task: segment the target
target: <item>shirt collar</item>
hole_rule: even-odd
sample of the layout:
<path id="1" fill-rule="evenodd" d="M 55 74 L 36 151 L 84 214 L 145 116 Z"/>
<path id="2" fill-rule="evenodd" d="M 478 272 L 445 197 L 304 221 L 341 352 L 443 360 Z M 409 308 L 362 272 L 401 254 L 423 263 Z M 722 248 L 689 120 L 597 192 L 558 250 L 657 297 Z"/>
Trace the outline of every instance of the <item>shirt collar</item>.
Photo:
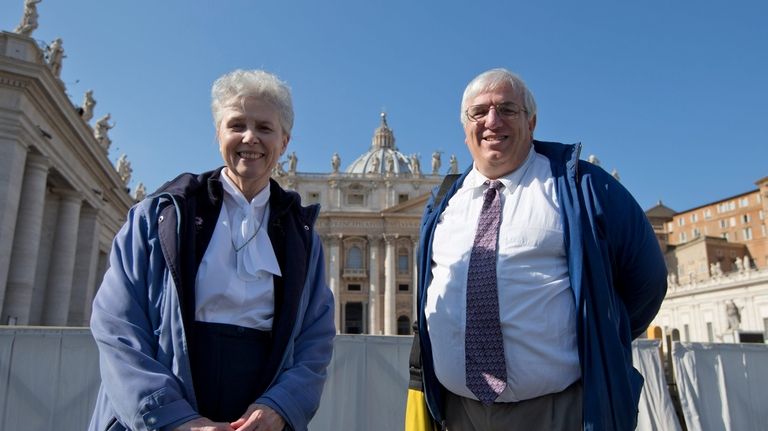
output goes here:
<path id="1" fill-rule="evenodd" d="M 221 173 L 223 188 L 225 192 L 225 196 L 229 196 L 238 207 L 243 208 L 250 207 L 253 209 L 264 207 L 268 203 L 270 196 L 270 189 L 269 184 L 262 189 L 249 203 L 242 193 L 232 181 L 227 174 L 227 167 L 223 168 Z"/>
<path id="2" fill-rule="evenodd" d="M 501 189 L 501 193 L 512 193 L 522 181 L 525 174 L 528 169 L 533 163 L 536 153 L 532 145 L 528 154 L 522 164 L 517 169 L 498 179 L 505 187 Z M 484 187 L 485 182 L 490 180 L 478 171 L 476 165 L 474 163 L 473 168 L 467 175 L 463 184 L 472 188 L 477 188 Z"/>

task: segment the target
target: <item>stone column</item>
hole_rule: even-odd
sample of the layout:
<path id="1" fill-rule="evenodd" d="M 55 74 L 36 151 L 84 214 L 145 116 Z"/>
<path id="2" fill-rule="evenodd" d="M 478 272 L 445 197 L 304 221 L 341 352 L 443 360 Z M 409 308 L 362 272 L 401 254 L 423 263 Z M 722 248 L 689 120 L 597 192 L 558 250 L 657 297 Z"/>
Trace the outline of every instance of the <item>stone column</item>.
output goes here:
<path id="1" fill-rule="evenodd" d="M 47 178 L 50 164 L 47 158 L 30 153 L 27 157 L 21 193 L 17 221 L 9 269 L 5 304 L 3 305 L 2 323 L 6 323 L 9 318 L 14 318 L 18 325 L 29 325 L 31 304 L 38 259 L 45 201 Z"/>
<path id="2" fill-rule="evenodd" d="M 0 144 L 0 204 L 0 242 L 0 310 L 3 310 L 6 294 L 6 287 L 16 224 L 27 150 L 26 146 L 17 140 L 1 139 Z M 7 322 L 0 322 L 1 325 Z"/>
<path id="3" fill-rule="evenodd" d="M 384 327 L 384 335 L 396 335 L 396 329 L 395 316 L 396 310 L 396 299 L 395 290 L 396 286 L 395 255 L 395 247 L 396 237 L 391 235 L 386 235 L 385 238 L 386 243 L 385 270 Z"/>
<path id="4" fill-rule="evenodd" d="M 418 250 L 419 242 L 418 238 L 414 237 L 412 239 L 412 259 L 413 263 L 412 268 L 412 316 L 411 323 L 415 322 L 418 317 L 418 312 L 417 308 L 418 302 L 418 282 L 419 278 L 418 269 Z"/>
<path id="5" fill-rule="evenodd" d="M 381 329 L 379 321 L 379 308 L 378 299 L 380 290 L 379 259 L 379 253 L 380 237 L 372 235 L 368 236 L 369 250 L 369 276 L 368 309 L 368 317 L 369 325 L 368 334 L 377 335 L 381 333 Z"/>
<path id="6" fill-rule="evenodd" d="M 98 261 L 98 250 L 100 230 L 101 226 L 98 219 L 98 210 L 91 207 L 83 207 L 80 216 L 76 257 L 72 287 L 71 301 L 68 319 L 68 326 L 87 326 L 90 316 L 86 311 L 88 303 L 92 301 L 95 290 L 95 280 Z"/>
<path id="7" fill-rule="evenodd" d="M 340 236 L 334 235 L 335 236 L 329 235 L 327 239 L 330 251 L 328 278 L 328 283 L 334 297 L 334 321 L 337 329 L 337 333 L 341 332 L 342 326 L 340 319 L 340 280 L 341 276 L 340 271 Z"/>
<path id="8" fill-rule="evenodd" d="M 69 190 L 58 190 L 55 192 L 61 196 L 50 262 L 48 281 L 43 310 L 43 320 L 45 325 L 54 326 L 66 326 L 70 307 L 79 223 L 79 219 L 82 202 L 82 198 L 79 193 Z"/>

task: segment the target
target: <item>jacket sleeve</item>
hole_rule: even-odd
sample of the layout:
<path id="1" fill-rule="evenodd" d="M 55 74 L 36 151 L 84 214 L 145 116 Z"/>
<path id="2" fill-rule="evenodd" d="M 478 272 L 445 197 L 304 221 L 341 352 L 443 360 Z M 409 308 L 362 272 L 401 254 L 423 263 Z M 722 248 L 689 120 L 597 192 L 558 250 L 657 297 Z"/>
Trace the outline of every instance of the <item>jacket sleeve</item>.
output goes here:
<path id="1" fill-rule="evenodd" d="M 602 213 L 600 229 L 607 240 L 613 286 L 629 316 L 631 334 L 633 339 L 641 335 L 656 315 L 666 294 L 667 286 L 667 268 L 657 238 L 644 212 L 628 191 L 616 180 L 599 168 L 593 174 L 592 191 L 599 194 L 597 213 Z"/>
<path id="2" fill-rule="evenodd" d="M 302 303 L 306 310 L 297 332 L 294 336 L 293 351 L 288 353 L 289 358 L 273 385 L 255 402 L 269 406 L 281 414 L 293 431 L 306 431 L 309 422 L 319 407 L 320 400 L 326 378 L 326 370 L 332 356 L 334 338 L 336 331 L 334 321 L 334 301 L 333 296 L 325 281 L 323 252 L 319 237 L 315 234 L 313 238 L 313 244 L 306 289 L 308 293 Z"/>
<path id="3" fill-rule="evenodd" d="M 199 416 L 184 397 L 181 385 L 170 370 L 156 359 L 158 355 L 168 355 L 170 352 L 158 352 L 160 331 L 161 307 L 168 305 L 164 299 L 163 282 L 168 277 L 156 233 L 157 225 L 148 219 L 146 209 L 149 204 L 146 200 L 129 211 L 127 221 L 115 238 L 110 257 L 110 265 L 94 301 L 91 323 L 91 329 L 100 353 L 100 369 L 103 388 L 118 420 L 132 430 L 168 429 Z"/>

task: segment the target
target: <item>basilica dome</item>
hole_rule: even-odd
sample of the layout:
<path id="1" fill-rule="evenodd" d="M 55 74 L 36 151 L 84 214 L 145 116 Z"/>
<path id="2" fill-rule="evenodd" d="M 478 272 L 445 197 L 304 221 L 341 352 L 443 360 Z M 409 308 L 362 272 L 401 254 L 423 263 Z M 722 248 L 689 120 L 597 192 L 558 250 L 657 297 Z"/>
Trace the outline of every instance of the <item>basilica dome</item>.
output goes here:
<path id="1" fill-rule="evenodd" d="M 359 157 L 347 167 L 346 173 L 350 174 L 369 175 L 413 175 L 415 168 L 418 172 L 418 167 L 414 168 L 412 165 L 412 159 L 399 151 L 395 145 L 395 138 L 392 130 L 388 126 L 386 118 L 386 113 L 381 113 L 381 125 L 375 130 L 370 149 Z M 414 162 L 418 164 L 418 159 Z M 421 174 L 416 171 L 416 175 Z"/>

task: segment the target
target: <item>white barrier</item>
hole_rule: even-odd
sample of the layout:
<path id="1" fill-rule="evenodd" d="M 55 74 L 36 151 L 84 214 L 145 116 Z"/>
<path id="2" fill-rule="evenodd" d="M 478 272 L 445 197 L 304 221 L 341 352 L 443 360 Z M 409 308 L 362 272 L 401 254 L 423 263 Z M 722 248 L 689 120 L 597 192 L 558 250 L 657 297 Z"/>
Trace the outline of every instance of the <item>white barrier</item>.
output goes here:
<path id="1" fill-rule="evenodd" d="M 0 430 L 24 429 L 46 431 L 51 429 L 80 430 L 87 428 L 99 383 L 97 350 L 87 328 L 48 328 L 2 327 L 0 331 Z M 335 341 L 333 359 L 328 370 L 328 378 L 318 412 L 310 425 L 310 431 L 360 430 L 369 431 L 390 431 L 402 429 L 408 380 L 408 360 L 412 337 L 393 336 L 338 335 Z M 638 430 L 647 431 L 680 429 L 669 399 L 658 353 L 658 341 L 639 340 L 634 343 L 633 356 L 636 366 L 645 377 L 646 383 L 641 397 Z M 727 429 L 760 429 L 756 428 L 722 428 Z"/>
<path id="2" fill-rule="evenodd" d="M 685 422 L 689 431 L 730 431 L 765 430 L 768 425 L 768 346 L 763 344 L 733 344 L 689 343 L 674 342 L 672 350 L 673 364 Z"/>

